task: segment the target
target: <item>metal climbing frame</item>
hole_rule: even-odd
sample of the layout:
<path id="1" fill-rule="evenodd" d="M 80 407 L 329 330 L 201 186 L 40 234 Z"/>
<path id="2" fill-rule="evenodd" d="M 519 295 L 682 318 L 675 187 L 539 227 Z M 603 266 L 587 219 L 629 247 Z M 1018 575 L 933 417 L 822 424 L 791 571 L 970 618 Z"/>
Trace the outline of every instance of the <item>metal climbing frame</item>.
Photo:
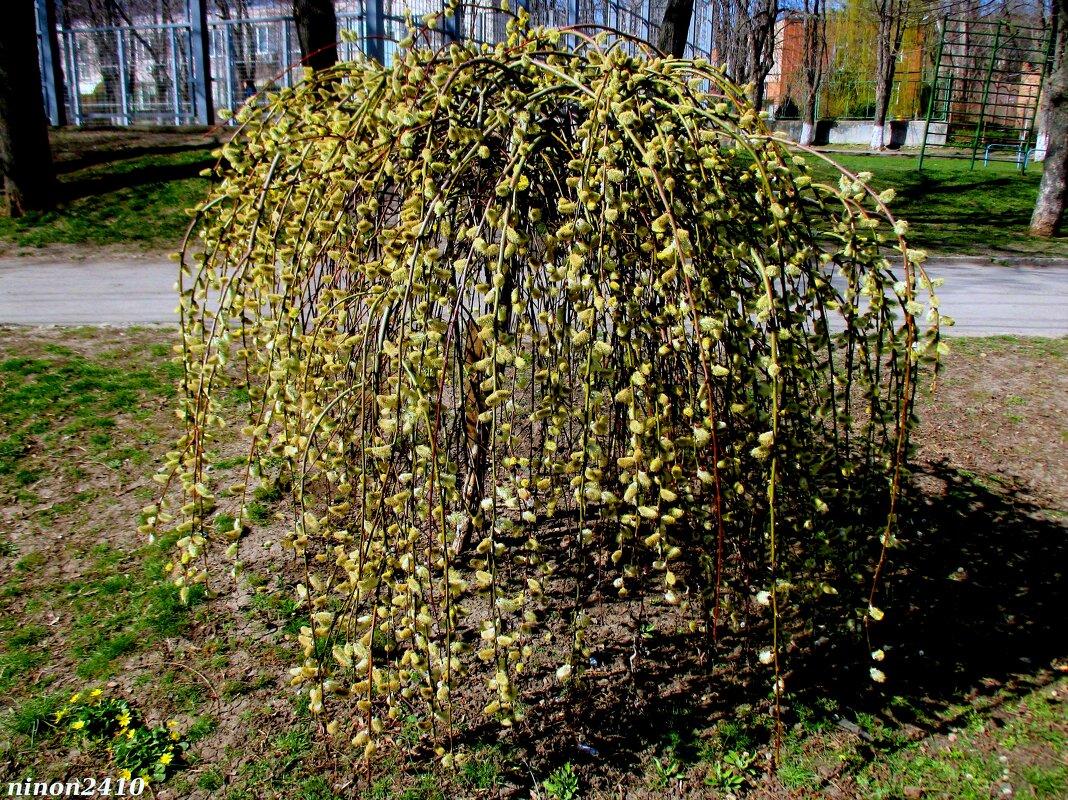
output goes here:
<path id="1" fill-rule="evenodd" d="M 1035 155 L 1036 139 L 1035 127 L 1042 85 L 1050 65 L 1052 40 L 1049 31 L 1004 20 L 972 20 L 947 18 L 943 22 L 919 162 L 920 169 L 925 156 L 969 159 L 971 169 L 980 158 L 984 166 L 994 161 L 1013 162 L 1023 171 Z"/>

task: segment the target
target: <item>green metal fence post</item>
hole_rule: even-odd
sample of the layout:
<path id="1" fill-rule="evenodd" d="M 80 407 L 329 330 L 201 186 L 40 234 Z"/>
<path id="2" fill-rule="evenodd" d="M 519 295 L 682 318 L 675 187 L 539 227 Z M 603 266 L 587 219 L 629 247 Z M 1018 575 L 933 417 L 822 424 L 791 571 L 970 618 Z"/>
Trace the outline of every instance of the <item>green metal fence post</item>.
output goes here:
<path id="1" fill-rule="evenodd" d="M 989 93 L 990 83 L 996 61 L 998 49 L 1000 45 L 1000 36 L 1003 22 L 999 21 L 997 25 L 990 61 L 984 82 L 982 98 L 976 127 L 970 164 L 970 169 L 974 169 L 975 162 L 983 125 Z"/>
<path id="2" fill-rule="evenodd" d="M 931 120 L 935 103 L 937 98 L 939 74 L 949 19 L 945 18 L 943 22 L 942 31 L 934 69 L 934 77 L 928 107 L 917 170 L 922 170 Z"/>
<path id="3" fill-rule="evenodd" d="M 193 0 L 189 3 L 190 23 L 190 42 L 192 54 L 194 106 L 197 122 L 202 125 L 213 125 L 215 121 L 212 86 L 209 40 L 206 0 Z"/>

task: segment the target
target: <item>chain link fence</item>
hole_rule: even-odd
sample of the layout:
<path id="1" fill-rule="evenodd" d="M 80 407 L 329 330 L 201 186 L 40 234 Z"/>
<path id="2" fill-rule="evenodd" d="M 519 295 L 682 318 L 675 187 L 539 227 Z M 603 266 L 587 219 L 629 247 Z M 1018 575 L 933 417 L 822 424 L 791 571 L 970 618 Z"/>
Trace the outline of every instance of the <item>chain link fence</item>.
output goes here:
<path id="1" fill-rule="evenodd" d="M 181 125 L 210 122 L 203 100 L 198 105 L 198 34 L 193 22 L 140 24 L 115 27 L 58 27 L 53 42 L 38 25 L 47 106 L 50 85 L 62 86 L 62 97 L 52 98 L 50 115 L 57 124 L 58 108 L 64 109 L 67 122 L 81 126 Z M 251 16 L 239 19 L 213 19 L 205 21 L 211 97 L 213 109 L 235 109 L 259 91 L 292 85 L 299 77 L 300 52 L 295 24 L 291 16 Z M 425 15 L 443 10 L 441 0 L 365 0 L 343 4 L 338 14 L 341 59 L 354 59 L 363 53 L 390 63 L 397 52 L 397 43 L 407 35 L 409 18 L 418 24 Z M 592 33 L 604 27 L 647 42 L 655 41 L 667 0 L 529 0 L 527 7 L 535 24 L 557 27 L 588 26 Z M 451 37 L 491 44 L 505 39 L 508 16 L 491 4 L 463 3 L 455 17 L 426 35 L 431 44 L 441 44 Z M 710 57 L 709 50 L 698 43 L 712 39 L 707 9 L 699 4 L 694 13 L 687 55 Z M 62 79 L 50 84 L 48 73 L 50 63 L 60 67 Z"/>

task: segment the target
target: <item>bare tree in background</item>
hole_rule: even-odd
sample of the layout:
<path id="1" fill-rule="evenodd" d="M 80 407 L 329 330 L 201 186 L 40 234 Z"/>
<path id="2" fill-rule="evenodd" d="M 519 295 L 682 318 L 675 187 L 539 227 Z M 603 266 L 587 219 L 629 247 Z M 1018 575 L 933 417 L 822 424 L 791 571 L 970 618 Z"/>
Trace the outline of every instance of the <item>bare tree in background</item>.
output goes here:
<path id="1" fill-rule="evenodd" d="M 1046 83 L 1047 130 L 1048 142 L 1038 194 L 1030 226 L 1032 236 L 1051 237 L 1059 234 L 1068 200 L 1068 0 L 1053 0 L 1051 20 L 1055 44 L 1053 64 Z"/>
<path id="2" fill-rule="evenodd" d="M 337 61 L 337 19 L 333 0 L 293 0 L 293 10 L 303 62 L 307 66 L 317 71 L 333 66 Z"/>
<path id="3" fill-rule="evenodd" d="M 885 150 L 885 127 L 890 101 L 897 61 L 911 6 L 911 0 L 871 0 L 871 10 L 876 19 L 877 28 L 876 45 L 875 92 L 875 109 L 871 135 L 870 146 L 874 150 Z"/>
<path id="4" fill-rule="evenodd" d="M 151 61 L 149 69 L 153 89 L 158 103 L 170 95 L 176 76 L 172 75 L 174 55 L 171 51 L 169 34 L 163 29 L 150 30 L 146 27 L 177 22 L 185 19 L 186 7 L 184 0 L 66 0 L 63 4 L 64 26 L 70 29 L 77 22 L 94 29 L 124 28 L 126 33 L 118 33 L 114 30 L 94 30 L 92 38 L 98 61 L 104 92 L 104 101 L 110 107 L 117 107 L 120 102 L 120 82 L 125 74 L 127 96 L 133 96 L 137 86 L 138 67 L 136 50 L 128 47 L 125 54 L 126 69 L 121 65 L 117 36 L 123 35 L 140 44 Z"/>
<path id="5" fill-rule="evenodd" d="M 774 51 L 776 28 L 780 10 L 778 0 L 715 0 L 708 11 L 712 29 L 712 50 L 714 59 L 724 68 L 728 76 L 738 83 L 750 85 L 749 99 L 757 110 L 763 107 L 765 81 L 774 63 Z"/>
<path id="6" fill-rule="evenodd" d="M 152 59 L 151 72 L 157 104 L 168 97 L 178 76 L 172 74 L 174 54 L 170 50 L 170 38 L 164 29 L 159 29 L 140 38 Z M 155 0 L 150 8 L 151 18 L 154 24 L 164 25 L 179 21 L 175 13 L 184 13 L 184 4 L 180 4 L 178 0 Z"/>
<path id="7" fill-rule="evenodd" d="M 104 101 L 110 108 L 119 105 L 121 72 L 116 35 L 115 31 L 102 29 L 120 27 L 124 22 L 118 0 L 68 0 L 63 7 L 68 27 L 75 21 L 82 22 L 94 30 L 92 36 L 103 86 Z"/>
<path id="8" fill-rule="evenodd" d="M 214 0 L 217 12 L 221 20 L 236 23 L 225 26 L 225 33 L 228 38 L 230 55 L 234 70 L 233 74 L 237 85 L 230 87 L 230 96 L 243 99 L 243 92 L 250 83 L 254 85 L 256 77 L 255 48 L 254 34 L 251 26 L 247 22 L 249 16 L 247 0 Z"/>
<path id="9" fill-rule="evenodd" d="M 815 137 L 817 99 L 826 66 L 827 44 L 827 30 L 826 7 L 824 0 L 804 0 L 803 10 L 802 47 L 802 64 L 801 68 L 803 81 L 802 108 L 802 127 L 799 143 L 806 146 L 813 144 Z"/>
<path id="10" fill-rule="evenodd" d="M 0 32 L 0 171 L 5 195 L 3 209 L 7 216 L 18 217 L 32 210 L 47 210 L 55 203 L 55 179 L 42 94 L 34 6 L 29 1 L 10 4 Z"/>

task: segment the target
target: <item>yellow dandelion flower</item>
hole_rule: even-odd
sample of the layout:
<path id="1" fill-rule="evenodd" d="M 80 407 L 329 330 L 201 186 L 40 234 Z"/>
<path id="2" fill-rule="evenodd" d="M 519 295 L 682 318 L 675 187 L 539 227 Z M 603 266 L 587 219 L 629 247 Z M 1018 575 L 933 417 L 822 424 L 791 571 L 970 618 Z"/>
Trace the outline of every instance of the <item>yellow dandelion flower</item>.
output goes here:
<path id="1" fill-rule="evenodd" d="M 98 688 L 90 691 L 90 697 L 98 697 L 103 695 L 103 690 Z"/>
<path id="2" fill-rule="evenodd" d="M 61 709 L 55 713 L 55 722 L 59 722 L 65 717 L 67 713 L 67 709 Z"/>
<path id="3" fill-rule="evenodd" d="M 116 719 L 119 724 L 122 728 L 126 728 L 130 725 L 131 719 L 131 714 L 127 712 L 123 712 L 118 715 Z"/>
<path id="4" fill-rule="evenodd" d="M 173 759 L 173 754 L 168 752 L 161 755 L 159 759 L 159 763 L 166 765 L 170 764 Z"/>
<path id="5" fill-rule="evenodd" d="M 126 730 L 126 734 L 127 738 L 131 740 L 135 737 L 135 729 L 131 728 Z"/>
<path id="6" fill-rule="evenodd" d="M 78 702 L 81 698 L 81 693 L 76 693 L 71 696 L 67 704 L 73 704 Z"/>
<path id="7" fill-rule="evenodd" d="M 129 780 L 132 778 L 132 774 L 131 770 L 123 768 L 119 772 L 119 778 L 123 780 Z"/>
<path id="8" fill-rule="evenodd" d="M 176 727 L 178 724 L 176 720 L 171 720 L 166 723 L 167 727 L 172 728 Z"/>
<path id="9" fill-rule="evenodd" d="M 171 731 L 170 736 L 171 740 L 176 741 L 180 739 L 180 734 L 176 731 Z"/>
<path id="10" fill-rule="evenodd" d="M 79 720 L 72 723 L 71 728 L 74 730 L 79 730 L 85 727 L 86 722 Z"/>

